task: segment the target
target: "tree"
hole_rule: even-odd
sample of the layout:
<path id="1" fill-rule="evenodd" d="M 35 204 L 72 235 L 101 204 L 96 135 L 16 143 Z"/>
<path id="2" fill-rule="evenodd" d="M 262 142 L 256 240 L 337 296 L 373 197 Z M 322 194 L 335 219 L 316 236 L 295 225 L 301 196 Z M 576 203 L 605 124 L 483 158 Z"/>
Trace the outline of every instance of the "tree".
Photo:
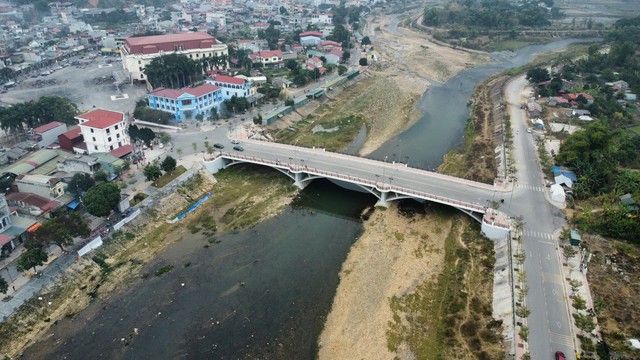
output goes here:
<path id="1" fill-rule="evenodd" d="M 91 188 L 95 185 L 95 182 L 91 175 L 84 173 L 76 173 L 69 182 L 67 188 L 69 191 L 77 195 L 79 195 L 83 193 Z"/>
<path id="2" fill-rule="evenodd" d="M 585 310 L 586 308 L 586 300 L 578 295 L 577 295 L 573 297 L 573 301 L 572 306 L 577 310 Z"/>
<path id="3" fill-rule="evenodd" d="M 342 75 L 347 72 L 348 68 L 343 65 L 339 65 L 338 68 L 338 75 Z"/>
<path id="4" fill-rule="evenodd" d="M 103 183 L 87 191 L 82 199 L 84 205 L 87 211 L 92 215 L 99 217 L 103 217 L 109 215 L 111 211 L 116 210 L 120 202 L 121 194 L 120 188 L 116 185 L 111 183 Z"/>
<path id="5" fill-rule="evenodd" d="M 94 180 L 102 182 L 107 181 L 107 174 L 105 171 L 101 170 L 94 174 Z"/>
<path id="6" fill-rule="evenodd" d="M 73 244 L 73 238 L 79 236 L 85 237 L 89 235 L 91 231 L 84 219 L 76 213 L 72 213 L 55 217 L 42 225 L 37 229 L 34 235 L 35 240 L 43 246 L 50 244 L 54 244 L 60 247 L 61 250 L 64 251 L 64 246 Z"/>
<path id="7" fill-rule="evenodd" d="M 279 9 L 281 15 L 287 15 L 289 14 L 287 10 L 284 6 L 281 6 Z"/>
<path id="8" fill-rule="evenodd" d="M 21 254 L 17 261 L 17 271 L 23 272 L 31 268 L 36 272 L 36 266 L 42 266 L 48 259 L 48 255 L 41 244 L 37 242 L 33 241 L 26 241 L 25 244 L 26 251 Z"/>
<path id="9" fill-rule="evenodd" d="M 539 83 L 550 79 L 551 78 L 548 71 L 544 68 L 537 67 L 527 71 L 526 78 L 530 83 Z"/>
<path id="10" fill-rule="evenodd" d="M 176 160 L 172 157 L 171 156 L 167 156 L 163 161 L 161 164 L 161 168 L 166 172 L 171 173 L 175 170 L 177 164 Z"/>
<path id="11" fill-rule="evenodd" d="M 153 164 L 148 164 L 150 165 L 145 166 L 143 172 L 148 182 L 149 181 L 154 181 L 161 177 L 162 173 L 161 174 L 161 170 L 157 165 Z M 178 149 L 178 153 L 181 153 L 181 149 Z"/>
<path id="12" fill-rule="evenodd" d="M 0 293 L 6 294 L 8 290 L 8 284 L 4 278 L 0 276 Z"/>
<path id="13" fill-rule="evenodd" d="M 362 66 L 367 66 L 368 64 L 368 62 L 366 58 L 360 58 L 359 61 L 359 65 Z"/>
<path id="14" fill-rule="evenodd" d="M 369 37 L 367 36 L 363 37 L 363 38 L 361 42 L 361 45 L 365 46 L 366 45 L 371 45 L 372 43 Z"/>
<path id="15" fill-rule="evenodd" d="M 589 333 L 595 329 L 595 324 L 591 316 L 579 313 L 574 313 L 573 315 L 575 322 L 576 326 L 581 330 L 585 332 Z"/>
<path id="16" fill-rule="evenodd" d="M 575 256 L 576 252 L 576 251 L 573 246 L 569 245 L 565 245 L 563 248 L 563 254 L 567 260 Z"/>
<path id="17" fill-rule="evenodd" d="M 343 62 L 347 62 L 349 59 L 351 55 L 349 51 L 344 51 L 341 57 L 341 61 Z"/>

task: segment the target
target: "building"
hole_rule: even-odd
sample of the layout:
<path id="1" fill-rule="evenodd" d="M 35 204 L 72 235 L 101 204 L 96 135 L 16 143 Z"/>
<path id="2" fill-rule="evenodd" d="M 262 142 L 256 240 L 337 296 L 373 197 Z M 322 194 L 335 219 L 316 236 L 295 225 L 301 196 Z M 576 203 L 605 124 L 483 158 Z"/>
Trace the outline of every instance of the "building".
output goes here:
<path id="1" fill-rule="evenodd" d="M 67 128 L 66 124 L 59 122 L 54 121 L 49 123 L 45 124 L 33 129 L 32 140 L 38 142 L 39 147 L 46 147 L 50 145 L 55 142 L 58 138 L 58 136 L 66 132 Z"/>
<path id="2" fill-rule="evenodd" d="M 187 119 L 193 118 L 201 114 L 207 118 L 211 113 L 211 109 L 215 108 L 218 112 L 223 101 L 221 88 L 210 83 L 206 83 L 196 87 L 177 90 L 164 88 L 159 88 L 148 94 L 148 100 L 150 108 L 167 112 L 172 113 L 177 121 L 181 122 Z"/>
<path id="3" fill-rule="evenodd" d="M 7 203 L 12 207 L 17 209 L 18 213 L 28 217 L 39 218 L 49 218 L 51 211 L 62 205 L 57 201 L 53 200 L 34 194 L 28 193 L 11 193 L 6 196 Z"/>
<path id="4" fill-rule="evenodd" d="M 35 220 L 21 217 L 14 212 L 12 213 L 6 200 L 4 195 L 0 194 L 0 255 L 7 255 L 13 251 L 20 244 L 26 239 L 26 231 L 33 226 L 36 222 Z"/>
<path id="5" fill-rule="evenodd" d="M 83 138 L 80 126 L 74 129 L 66 132 L 62 134 L 58 135 L 58 141 L 60 148 L 69 151 L 74 152 L 74 146 L 83 142 Z"/>
<path id="6" fill-rule="evenodd" d="M 66 157 L 62 160 L 57 161 L 57 170 L 67 173 L 71 175 L 74 173 L 83 173 L 88 174 L 93 176 L 96 172 L 100 170 L 100 165 L 97 158 L 92 156 L 84 155 L 75 155 Z"/>
<path id="7" fill-rule="evenodd" d="M 216 74 L 215 73 L 210 80 L 206 80 L 206 82 L 212 84 L 221 88 L 221 94 L 223 99 L 228 99 L 235 95 L 235 96 L 240 97 L 247 97 L 251 95 L 251 82 L 245 79 L 238 77 L 232 77 Z"/>
<path id="8" fill-rule="evenodd" d="M 15 183 L 20 193 L 26 193 L 35 194 L 48 199 L 51 200 L 61 197 L 64 193 L 65 185 L 60 179 L 49 176 L 36 174 L 32 175 L 19 175 L 15 180 Z"/>
<path id="9" fill-rule="evenodd" d="M 124 145 L 130 144 L 129 137 L 126 132 L 126 125 L 123 113 L 109 110 L 98 109 L 75 117 L 79 120 L 79 125 L 85 142 L 88 154 L 99 153 L 99 152 L 106 153 L 111 151 Z"/>
<path id="10" fill-rule="evenodd" d="M 195 60 L 207 57 L 217 57 L 228 56 L 228 50 L 227 45 L 219 42 L 212 36 L 208 34 L 200 32 L 186 32 L 184 33 L 127 38 L 124 43 L 120 48 L 123 67 L 131 81 L 146 81 L 146 76 L 143 69 L 154 59 L 160 56 L 168 54 L 183 54 L 190 58 Z M 228 67 L 228 64 L 223 67 Z"/>
<path id="11" fill-rule="evenodd" d="M 323 35 L 321 32 L 310 31 L 308 32 L 304 32 L 299 34 L 300 40 L 300 44 L 304 46 L 315 46 L 319 45 L 322 41 Z"/>
<path id="12" fill-rule="evenodd" d="M 315 25 L 320 24 L 324 25 L 328 25 L 332 24 L 333 20 L 333 15 L 332 13 L 322 14 L 317 13 L 313 13 L 310 18 L 309 20 L 310 24 Z"/>
<path id="13" fill-rule="evenodd" d="M 268 68 L 281 68 L 284 66 L 283 55 L 281 50 L 274 50 L 270 51 L 262 51 L 255 54 L 249 55 L 253 63 L 261 63 L 263 67 Z"/>

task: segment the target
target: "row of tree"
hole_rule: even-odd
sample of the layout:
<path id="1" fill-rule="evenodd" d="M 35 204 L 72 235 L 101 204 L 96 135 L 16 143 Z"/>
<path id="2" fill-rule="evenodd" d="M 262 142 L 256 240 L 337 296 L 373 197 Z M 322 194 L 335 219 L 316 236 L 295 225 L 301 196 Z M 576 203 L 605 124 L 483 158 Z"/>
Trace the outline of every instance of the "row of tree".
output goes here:
<path id="1" fill-rule="evenodd" d="M 213 69 L 222 68 L 226 68 L 228 61 L 227 55 L 209 57 L 205 57 L 198 59 L 192 59 L 182 54 L 169 54 L 155 58 L 145 67 L 144 72 L 150 84 L 154 87 L 161 87 L 180 88 L 190 86 L 202 81 L 208 71 Z"/>
<path id="2" fill-rule="evenodd" d="M 54 121 L 58 121 L 68 124 L 74 124 L 78 122 L 73 118 L 78 114 L 77 105 L 66 98 L 57 96 L 43 96 L 36 100 L 32 100 L 27 102 L 19 103 L 9 107 L 0 107 L 0 128 L 11 133 L 24 133 L 29 129 Z"/>
<path id="3" fill-rule="evenodd" d="M 167 173 L 171 173 L 175 170 L 177 165 L 177 161 L 171 156 L 167 156 L 160 164 L 153 163 L 149 164 L 144 167 L 143 172 L 145 176 L 148 181 L 155 181 L 159 179 L 162 175 L 162 171 L 165 171 Z"/>
<path id="4" fill-rule="evenodd" d="M 486 1 L 462 0 L 455 0 L 442 7 L 430 7 L 425 9 L 423 15 L 423 22 L 425 26 L 440 27 L 450 27 L 456 25 L 460 25 L 472 28 L 497 29 L 511 29 L 519 27 L 541 27 L 549 25 L 552 17 L 561 17 L 559 10 L 553 7 L 550 11 L 538 5 L 538 1 L 511 2 L 506 0 Z"/>

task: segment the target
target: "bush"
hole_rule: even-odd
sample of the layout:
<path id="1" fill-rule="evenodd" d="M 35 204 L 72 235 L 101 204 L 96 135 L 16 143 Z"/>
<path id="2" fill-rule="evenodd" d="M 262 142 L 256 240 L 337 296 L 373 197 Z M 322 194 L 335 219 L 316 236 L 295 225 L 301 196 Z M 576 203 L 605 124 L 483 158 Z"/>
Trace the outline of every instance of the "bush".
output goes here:
<path id="1" fill-rule="evenodd" d="M 359 65 L 362 66 L 367 66 L 368 64 L 368 62 L 366 58 L 361 58 L 359 61 Z"/>

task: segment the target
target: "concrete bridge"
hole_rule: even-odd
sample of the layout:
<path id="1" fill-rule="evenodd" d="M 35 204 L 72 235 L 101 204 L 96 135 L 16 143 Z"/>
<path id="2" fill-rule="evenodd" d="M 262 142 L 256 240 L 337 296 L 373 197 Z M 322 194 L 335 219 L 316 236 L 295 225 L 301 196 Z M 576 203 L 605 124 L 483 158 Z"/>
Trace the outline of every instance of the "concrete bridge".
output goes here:
<path id="1" fill-rule="evenodd" d="M 490 238 L 505 237 L 509 228 L 509 217 L 490 208 L 490 202 L 500 200 L 509 189 L 503 186 L 485 184 L 414 168 L 401 163 L 390 163 L 325 151 L 321 149 L 311 149 L 281 144 L 256 141 L 243 141 L 242 145 L 246 151 L 240 152 L 234 150 L 216 152 L 203 161 L 205 168 L 213 173 L 236 164 L 249 163 L 270 167 L 279 171 L 292 179 L 297 187 L 302 189 L 315 179 L 327 179 L 341 186 L 372 194 L 378 199 L 377 206 L 387 207 L 389 202 L 402 199 L 413 199 L 420 202 L 428 201 L 451 206 L 467 214 L 482 224 L 483 233 Z"/>

